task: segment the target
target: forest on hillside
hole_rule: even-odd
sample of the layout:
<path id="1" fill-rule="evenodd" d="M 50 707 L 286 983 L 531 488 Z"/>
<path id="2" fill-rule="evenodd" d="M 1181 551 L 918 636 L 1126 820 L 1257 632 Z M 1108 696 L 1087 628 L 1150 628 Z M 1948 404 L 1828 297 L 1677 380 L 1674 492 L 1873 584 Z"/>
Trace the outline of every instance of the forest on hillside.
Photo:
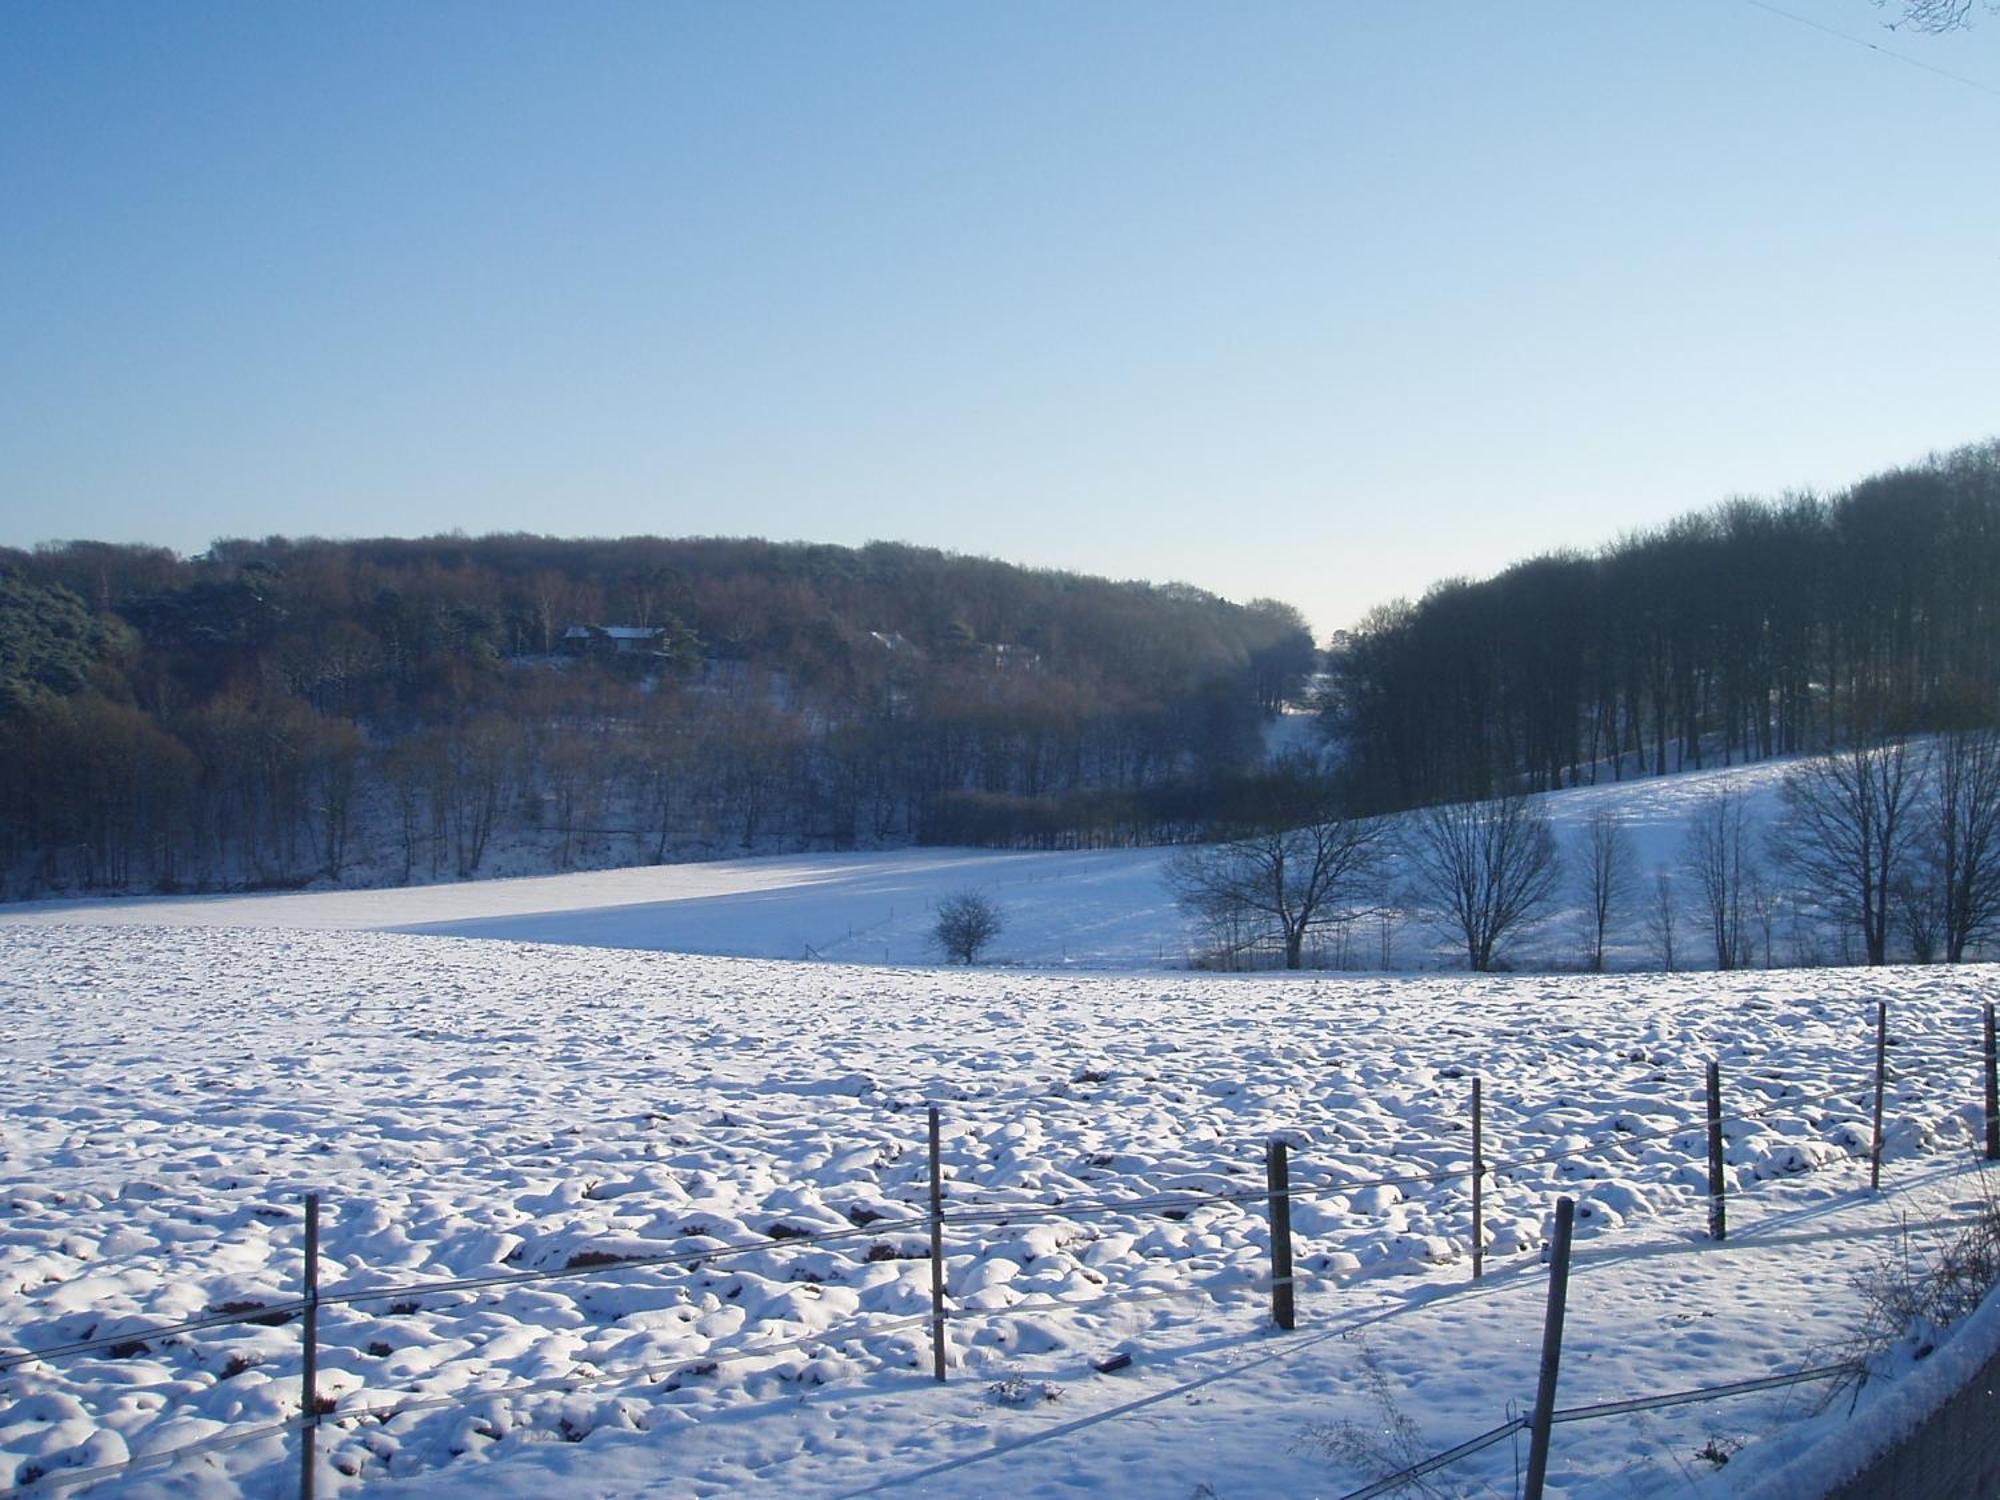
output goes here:
<path id="1" fill-rule="evenodd" d="M 1049 848 L 1177 841 L 1240 832 L 1326 798 L 1265 758 L 1263 726 L 1313 671 L 1316 651 L 1298 611 L 1269 599 L 1240 606 L 1188 586 L 1121 583 L 888 543 L 855 548 L 723 539 L 566 540 L 509 535 L 403 540 L 236 539 L 189 559 L 163 549 L 80 541 L 0 554 L 0 893 L 295 886 L 315 879 L 403 881 L 793 849 L 952 843 Z M 1838 495 L 1734 500 L 1592 553 L 1556 553 L 1375 610 L 1329 654 L 1322 713 L 1343 808 L 1374 812 L 1745 761 L 1993 720 L 2000 656 L 2000 441 L 1870 477 Z"/>
<path id="2" fill-rule="evenodd" d="M 292 886 L 317 878 L 403 880 L 490 874 L 496 849 L 527 847 L 542 868 L 628 863 L 775 848 L 840 848 L 926 841 L 1066 845 L 1190 837 L 1259 775 L 1262 724 L 1313 666 L 1313 644 L 1297 611 L 1270 600 L 1240 606 L 1183 585 L 1121 583 L 884 543 L 856 549 L 722 539 L 569 541 L 513 535 L 471 539 L 226 541 L 191 559 L 163 549 L 82 542 L 0 553 L 0 880 L 8 896 L 56 891 Z"/>
<path id="3" fill-rule="evenodd" d="M 1918 730 L 1992 721 L 2000 673 L 2000 441 L 1875 475 L 1836 495 L 1734 500 L 1588 554 L 1567 551 L 1526 560 L 1485 581 L 1446 580 L 1418 600 L 1377 608 L 1333 653 L 1334 695 L 1328 711 L 1364 803 L 1387 809 L 1748 761 Z"/>

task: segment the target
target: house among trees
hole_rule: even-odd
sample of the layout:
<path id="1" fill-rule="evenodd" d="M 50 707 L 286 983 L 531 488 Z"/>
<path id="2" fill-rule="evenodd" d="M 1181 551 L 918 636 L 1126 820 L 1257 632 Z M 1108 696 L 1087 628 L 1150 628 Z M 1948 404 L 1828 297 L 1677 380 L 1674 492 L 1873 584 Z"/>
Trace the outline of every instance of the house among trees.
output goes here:
<path id="1" fill-rule="evenodd" d="M 1040 653 L 1023 644 L 995 643 L 983 647 L 994 670 L 1000 672 L 1034 670 L 1040 667 L 1042 660 Z"/>
<path id="2" fill-rule="evenodd" d="M 608 626 L 572 624 L 565 630 L 560 646 L 565 655 L 582 658 L 646 658 L 666 660 L 673 656 L 668 628 L 664 626 Z"/>

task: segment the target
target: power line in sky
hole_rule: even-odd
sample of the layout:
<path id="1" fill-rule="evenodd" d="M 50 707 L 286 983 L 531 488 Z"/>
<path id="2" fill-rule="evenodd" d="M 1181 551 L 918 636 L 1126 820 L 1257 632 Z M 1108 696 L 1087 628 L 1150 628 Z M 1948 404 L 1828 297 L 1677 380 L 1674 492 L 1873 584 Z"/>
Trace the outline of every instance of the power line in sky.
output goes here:
<path id="1" fill-rule="evenodd" d="M 1933 74 L 1994 97 L 2000 97 L 2000 89 L 1982 81 L 1953 72 L 1904 53 L 1883 47 L 1877 43 L 1781 7 L 1764 0 L 1743 0 L 1746 4 L 1897 61 Z"/>

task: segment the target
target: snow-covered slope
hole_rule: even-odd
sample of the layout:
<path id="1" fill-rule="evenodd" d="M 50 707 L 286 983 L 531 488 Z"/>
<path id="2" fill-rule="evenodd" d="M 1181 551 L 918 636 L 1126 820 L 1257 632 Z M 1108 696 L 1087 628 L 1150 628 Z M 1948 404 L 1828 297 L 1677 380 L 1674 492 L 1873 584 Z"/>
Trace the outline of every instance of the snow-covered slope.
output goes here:
<path id="1" fill-rule="evenodd" d="M 1379 1389 L 1439 1448 L 1500 1421 L 1533 1390 L 1544 1216 L 1563 1191 L 1586 1205 L 1564 1401 L 1583 1402 L 1756 1376 L 1818 1360 L 1857 1317 L 1847 1280 L 1906 1208 L 1949 1219 L 1972 1194 L 1939 1173 L 1973 1138 L 1978 975 L 1917 970 L 1721 976 L 1365 981 L 854 968 L 383 934 L 41 925 L 0 932 L 11 1066 L 0 1077 L 0 1342 L 31 1347 L 115 1335 L 123 1347 L 0 1373 L 0 1452 L 15 1478 L 137 1456 L 281 1420 L 297 1408 L 297 1323 L 148 1340 L 145 1326 L 296 1291 L 303 1191 L 327 1194 L 323 1281 L 332 1292 L 578 1266 L 625 1256 L 702 1251 L 704 1262 L 336 1304 L 321 1321 L 322 1389 L 346 1411 L 422 1406 L 328 1425 L 326 1493 L 359 1479 L 423 1494 L 725 1493 L 768 1482 L 784 1493 L 1073 1494 L 1340 1494 L 1368 1475 L 1309 1439 L 1344 1417 L 1380 1426 Z M 1755 1435 L 1800 1409 L 1798 1393 L 1562 1429 L 1562 1485 L 1570 1496 L 1678 1493 L 1706 1434 Z M 1168 1215 L 1110 1202 L 1257 1189 L 1266 1137 L 1292 1141 L 1304 1291 L 1300 1334 L 1274 1339 L 1262 1314 L 1268 1238 L 1259 1206 L 1213 1202 Z M 948 1193 L 953 1382 L 927 1379 L 924 1101 L 942 1104 Z M 294 1450 L 274 1437 L 116 1483 L 118 1494 L 269 1494 L 288 1486 Z M 1703 1240 L 1699 1069 L 1715 1055 L 1729 1080 L 1736 1237 L 1720 1250 Z M 1897 1200 L 1862 1193 L 1872 998 L 1888 995 L 1897 1021 L 1887 1169 Z M 1466 1096 L 1474 1073 L 1487 1080 L 1492 1277 L 1469 1289 Z M 1511 1492 L 1506 1445 L 1450 1477 L 1467 1494 Z"/>
<path id="2" fill-rule="evenodd" d="M 937 900 L 967 888 L 988 893 L 1002 909 L 1006 925 L 988 960 L 1033 967 L 1148 968 L 1185 966 L 1191 939 L 1160 877 L 1170 851 L 1156 849 L 1047 853 L 927 849 L 880 853 L 776 857 L 381 890 L 0 905 L 0 924 L 110 923 L 412 932 L 650 950 L 881 964 L 927 963 L 937 956 L 929 938 Z M 1783 762 L 1569 790 L 1542 798 L 1565 846 L 1597 809 L 1614 808 L 1627 823 L 1640 874 L 1675 861 L 1691 812 L 1722 787 L 1740 792 L 1759 822 L 1774 815 Z M 1521 966 L 1574 967 L 1580 947 L 1574 914 L 1558 913 L 1514 949 Z M 1393 938 L 1392 968 L 1455 967 L 1457 951 L 1413 918 Z M 1650 960 L 1635 895 L 1617 930 L 1613 958 L 1634 967 Z M 1354 964 L 1379 968 L 1379 945 L 1371 929 L 1354 937 Z M 1405 882 L 1394 868 L 1382 880 L 1382 900 L 1396 903 Z"/>

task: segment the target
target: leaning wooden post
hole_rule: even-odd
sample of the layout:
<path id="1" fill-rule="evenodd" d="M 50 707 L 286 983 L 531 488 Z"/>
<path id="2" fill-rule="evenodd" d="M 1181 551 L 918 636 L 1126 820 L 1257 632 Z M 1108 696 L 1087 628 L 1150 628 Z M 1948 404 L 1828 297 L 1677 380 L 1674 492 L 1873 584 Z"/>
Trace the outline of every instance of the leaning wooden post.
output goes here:
<path id="1" fill-rule="evenodd" d="M 930 1177 L 930 1239 L 933 1365 L 935 1379 L 941 1382 L 946 1379 L 945 1304 L 945 1271 L 943 1255 L 943 1230 L 940 1122 L 938 1106 L 930 1105 L 928 1112 L 929 1169 Z"/>
<path id="2" fill-rule="evenodd" d="M 1531 1446 L 1523 1500 L 1542 1500 L 1546 1480 L 1566 1305 L 1574 1219 L 1574 1199 L 1562 1196 L 1557 1202 L 1555 1234 L 1551 1249 L 1550 1270 L 1544 1338 L 1535 1404 L 1530 1424 Z"/>
<path id="3" fill-rule="evenodd" d="M 1271 1244 L 1272 1293 L 1272 1319 L 1280 1329 L 1291 1330 L 1295 1325 L 1295 1312 L 1287 1146 L 1282 1140 L 1272 1139 L 1267 1142 L 1267 1183 Z"/>
<path id="4" fill-rule="evenodd" d="M 1483 1277 L 1483 1178 L 1485 1170 L 1483 1151 L 1482 1081 L 1476 1076 L 1472 1082 L 1471 1114 L 1472 1118 L 1472 1273 L 1475 1280 Z"/>
<path id="5" fill-rule="evenodd" d="M 1706 1100 L 1708 1147 L 1709 1221 L 1711 1237 L 1718 1241 L 1726 1239 L 1726 1183 L 1724 1168 L 1719 1062 L 1712 1060 L 1707 1065 Z"/>
<path id="6" fill-rule="evenodd" d="M 1984 1101 L 1986 1141 L 1985 1158 L 1989 1161 L 2000 1160 L 2000 1048 L 1996 1048 L 1995 1006 L 1989 1001 L 1984 1006 Z"/>
<path id="7" fill-rule="evenodd" d="M 1873 1125 L 1870 1164 L 1870 1191 L 1879 1191 L 1883 1148 L 1883 1114 L 1886 1062 L 1886 1000 L 1878 1001 L 1878 1009 L 1875 1048 L 1875 1072 L 1873 1110 Z"/>
<path id="8" fill-rule="evenodd" d="M 301 1500 L 312 1500 L 315 1492 L 316 1449 L 316 1431 L 320 1418 L 316 1386 L 317 1354 L 319 1231 L 319 1193 L 306 1194 L 305 1204 L 302 1339 L 303 1349 L 301 1392 L 301 1453 L 300 1490 Z"/>

